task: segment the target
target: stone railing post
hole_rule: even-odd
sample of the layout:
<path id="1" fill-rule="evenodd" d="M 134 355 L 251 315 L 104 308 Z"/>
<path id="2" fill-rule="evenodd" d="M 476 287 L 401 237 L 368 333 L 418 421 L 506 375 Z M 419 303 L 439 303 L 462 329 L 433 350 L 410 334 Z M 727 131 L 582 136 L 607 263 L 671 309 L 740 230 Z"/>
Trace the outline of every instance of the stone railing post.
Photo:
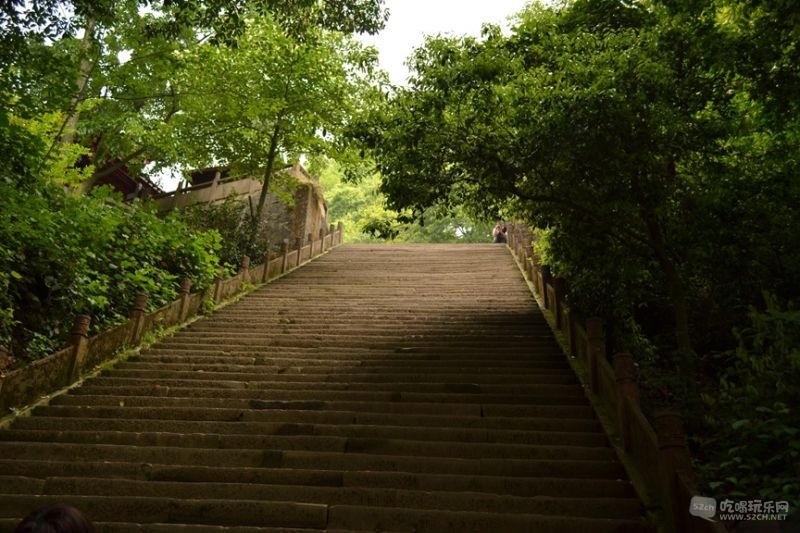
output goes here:
<path id="1" fill-rule="evenodd" d="M 590 391 L 597 395 L 599 387 L 599 373 L 598 369 L 600 360 L 605 358 L 605 343 L 602 318 L 594 317 L 587 319 L 586 330 L 588 341 L 588 358 Z"/>
<path id="2" fill-rule="evenodd" d="M 639 389 L 636 377 L 636 367 L 632 355 L 628 352 L 620 352 L 613 355 L 613 365 L 617 387 L 617 417 L 624 448 L 627 452 L 631 450 L 632 442 L 631 423 L 630 416 L 626 407 L 626 399 L 638 404 L 639 397 Z"/>
<path id="3" fill-rule="evenodd" d="M 320 242 L 318 254 L 320 254 L 325 251 L 324 250 L 325 229 L 326 228 L 322 227 L 319 230 L 319 240 Z"/>
<path id="4" fill-rule="evenodd" d="M 130 342 L 132 346 L 136 346 L 140 343 L 143 334 L 144 320 L 145 313 L 148 299 L 148 295 L 144 293 L 140 293 L 136 297 L 130 312 L 130 318 L 132 322 L 132 328 Z"/>
<path id="5" fill-rule="evenodd" d="M 336 244 L 338 245 L 342 244 L 343 240 L 343 233 L 344 225 L 343 221 L 339 221 L 337 225 L 337 229 L 338 235 L 337 234 Z"/>
<path id="6" fill-rule="evenodd" d="M 188 303 L 192 282 L 190 279 L 186 278 L 180 282 L 179 296 L 180 300 L 179 323 L 185 322 L 188 317 Z"/>
<path id="7" fill-rule="evenodd" d="M 249 273 L 250 269 L 250 257 L 246 255 L 243 256 L 240 268 L 240 284 L 239 289 L 241 290 L 245 284 L 250 282 L 250 277 Z"/>
<path id="8" fill-rule="evenodd" d="M 564 306 L 564 302 L 566 295 L 566 280 L 560 276 L 553 279 L 554 299 L 554 310 L 556 326 L 557 329 L 562 330 L 564 326 L 563 316 Z"/>
<path id="9" fill-rule="evenodd" d="M 74 382 L 79 378 L 88 353 L 88 332 L 91 319 L 90 315 L 80 315 L 76 318 L 71 335 L 71 342 L 72 348 L 70 368 L 67 385 Z"/>
<path id="10" fill-rule="evenodd" d="M 288 239 L 284 239 L 281 245 L 282 262 L 281 263 L 281 271 L 280 269 L 281 275 L 287 271 L 288 263 L 289 243 Z"/>
<path id="11" fill-rule="evenodd" d="M 542 281 L 542 297 L 545 309 L 550 309 L 551 304 L 549 295 L 548 286 L 551 282 L 552 278 L 551 268 L 550 265 L 541 265 Z"/>
<path id="12" fill-rule="evenodd" d="M 312 256 L 313 258 L 314 250 L 314 237 L 313 233 L 308 233 L 308 242 L 310 251 L 309 254 L 309 260 Z"/>
<path id="13" fill-rule="evenodd" d="M 664 464 L 669 466 L 672 470 L 690 474 L 691 470 L 690 456 L 688 451 L 680 413 L 673 410 L 662 410 L 657 412 L 653 415 L 655 428 L 659 443 L 659 447 Z"/>
<path id="14" fill-rule="evenodd" d="M 524 236 L 521 229 L 517 229 L 517 234 L 515 246 L 515 250 L 517 257 L 521 259 L 524 258 L 525 250 L 526 245 Z"/>
<path id="15" fill-rule="evenodd" d="M 575 325 L 580 322 L 578 317 L 579 313 L 574 309 L 570 308 L 566 318 L 568 329 L 567 334 L 568 348 L 569 350 L 568 355 L 572 357 L 576 357 L 579 355 L 579 351 L 577 335 L 577 331 L 578 327 Z"/>
<path id="16" fill-rule="evenodd" d="M 531 282 L 535 284 L 533 266 L 534 255 L 533 246 L 529 245 L 526 249 L 526 259 L 524 265 L 525 274 Z"/>
<path id="17" fill-rule="evenodd" d="M 271 262 L 269 250 L 263 254 L 262 259 L 263 264 L 264 268 L 261 280 L 260 279 L 261 283 L 265 283 L 269 280 L 270 260 Z"/>
<path id="18" fill-rule="evenodd" d="M 303 238 L 297 237 L 295 240 L 295 247 L 297 251 L 297 253 L 295 263 L 293 266 L 296 267 L 300 264 L 301 259 L 302 239 Z"/>
<path id="19" fill-rule="evenodd" d="M 224 267 L 220 266 L 217 271 L 217 274 L 215 278 L 215 282 L 213 294 L 213 299 L 215 304 L 217 304 L 221 301 L 222 295 L 222 287 L 224 272 Z"/>
<path id="20" fill-rule="evenodd" d="M 692 479 L 690 457 L 687 447 L 680 414 L 673 410 L 663 410 L 655 412 L 653 418 L 656 434 L 658 438 L 660 457 L 660 478 L 662 490 L 662 500 L 665 512 L 665 517 L 674 531 L 687 531 L 687 510 L 679 507 L 680 499 L 678 493 L 677 472 L 683 473 L 688 479 Z"/>
<path id="21" fill-rule="evenodd" d="M 536 293 L 541 297 L 541 290 L 539 282 L 539 275 L 541 263 L 540 257 L 534 254 L 531 259 L 530 268 L 530 272 L 531 280 L 534 286 Z"/>

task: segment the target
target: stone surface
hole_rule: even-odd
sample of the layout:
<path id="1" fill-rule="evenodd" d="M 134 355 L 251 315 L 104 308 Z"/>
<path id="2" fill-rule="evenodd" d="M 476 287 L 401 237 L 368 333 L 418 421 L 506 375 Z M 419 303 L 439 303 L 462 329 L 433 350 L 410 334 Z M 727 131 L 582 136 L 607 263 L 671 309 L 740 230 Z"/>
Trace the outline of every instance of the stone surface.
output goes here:
<path id="1" fill-rule="evenodd" d="M 400 531 L 432 532 L 599 531 L 645 531 L 641 506 L 506 247 L 495 245 L 345 245 L 203 319 L 21 418 L 0 434 L 0 531 L 10 531 L 17 520 L 40 504 L 61 501 L 83 508 L 103 531 L 197 532 Z"/>

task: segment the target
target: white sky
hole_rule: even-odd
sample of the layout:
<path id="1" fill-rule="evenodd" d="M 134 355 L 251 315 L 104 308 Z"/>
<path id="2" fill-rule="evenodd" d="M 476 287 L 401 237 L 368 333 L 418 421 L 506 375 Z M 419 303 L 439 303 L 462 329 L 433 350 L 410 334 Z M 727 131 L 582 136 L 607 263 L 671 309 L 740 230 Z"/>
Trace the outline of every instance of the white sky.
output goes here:
<path id="1" fill-rule="evenodd" d="M 362 36 L 363 42 L 378 47 L 381 67 L 389 73 L 392 84 L 404 84 L 409 72 L 403 64 L 413 50 L 423 44 L 425 35 L 446 34 L 461 35 L 466 34 L 479 36 L 482 24 L 491 23 L 506 26 L 508 17 L 521 11 L 526 5 L 526 0 L 385 0 L 385 5 L 390 11 L 389 19 L 384 30 L 376 36 Z"/>

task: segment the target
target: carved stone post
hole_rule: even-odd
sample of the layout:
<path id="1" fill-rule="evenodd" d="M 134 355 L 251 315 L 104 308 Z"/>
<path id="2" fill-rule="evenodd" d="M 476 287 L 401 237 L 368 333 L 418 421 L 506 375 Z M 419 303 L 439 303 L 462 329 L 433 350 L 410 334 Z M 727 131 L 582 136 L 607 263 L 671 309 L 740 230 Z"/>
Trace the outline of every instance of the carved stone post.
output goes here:
<path id="1" fill-rule="evenodd" d="M 563 330 L 563 317 L 564 301 L 566 294 L 566 280 L 560 276 L 553 279 L 554 299 L 554 310 L 556 325 L 556 329 Z"/>
<path id="2" fill-rule="evenodd" d="M 301 237 L 297 237 L 295 241 L 296 248 L 297 252 L 294 267 L 295 267 L 299 266 L 301 257 L 302 241 Z"/>
<path id="3" fill-rule="evenodd" d="M 264 267 L 264 269 L 262 274 L 261 283 L 266 283 L 269 279 L 270 264 L 271 260 L 269 250 L 263 254 L 262 260 Z"/>
<path id="4" fill-rule="evenodd" d="M 532 275 L 532 271 L 531 267 L 534 255 L 532 246 L 526 246 L 525 259 L 523 264 L 524 266 L 524 275 L 527 276 L 528 280 L 535 283 Z"/>
<path id="5" fill-rule="evenodd" d="M 656 412 L 653 416 L 654 427 L 658 438 L 660 457 L 660 479 L 662 487 L 662 500 L 666 518 L 675 531 L 686 531 L 687 510 L 680 505 L 680 498 L 677 488 L 677 472 L 684 474 L 688 479 L 692 479 L 690 460 L 680 414 L 672 410 L 663 410 Z"/>
<path id="6" fill-rule="evenodd" d="M 549 309 L 552 302 L 550 302 L 550 298 L 548 289 L 548 285 L 550 285 L 552 278 L 551 267 L 548 265 L 541 265 L 542 289 L 542 297 L 544 304 L 545 309 Z"/>
<path id="7" fill-rule="evenodd" d="M 566 317 L 566 321 L 568 328 L 567 334 L 569 354 L 572 357 L 578 357 L 577 332 L 576 324 L 579 322 L 577 310 L 573 309 L 570 309 Z"/>
<path id="8" fill-rule="evenodd" d="M 88 332 L 91 319 L 90 315 L 80 315 L 76 318 L 71 335 L 71 342 L 72 348 L 70 369 L 67 384 L 73 383 L 79 378 L 88 354 Z"/>
<path id="9" fill-rule="evenodd" d="M 541 290 L 539 280 L 540 266 L 541 262 L 540 257 L 536 255 L 532 255 L 530 266 L 530 277 L 535 289 L 536 293 L 541 297 Z"/>
<path id="10" fill-rule="evenodd" d="M 222 286 L 224 271 L 224 267 L 220 266 L 218 269 L 217 274 L 215 281 L 213 296 L 214 303 L 217 304 L 221 301 L 222 297 Z"/>
<path id="11" fill-rule="evenodd" d="M 587 319 L 586 328 L 588 342 L 588 346 L 590 389 L 592 393 L 597 394 L 599 387 L 599 361 L 605 358 L 605 343 L 602 318 L 594 317 Z"/>
<path id="12" fill-rule="evenodd" d="M 190 279 L 186 278 L 181 281 L 179 292 L 180 304 L 179 319 L 179 323 L 185 322 L 188 317 L 188 303 L 192 282 Z"/>
<path id="13" fill-rule="evenodd" d="M 240 268 L 240 279 L 239 290 L 241 290 L 245 284 L 250 281 L 250 273 L 249 275 L 250 267 L 250 257 L 246 255 L 243 256 Z"/>
<path id="14" fill-rule="evenodd" d="M 284 239 L 281 246 L 282 261 L 281 264 L 281 271 L 280 269 L 281 275 L 287 271 L 288 263 L 289 244 L 288 239 Z"/>
<path id="15" fill-rule="evenodd" d="M 322 227 L 319 230 L 319 240 L 320 242 L 319 249 L 318 253 L 321 254 L 324 250 L 325 229 L 326 228 Z"/>
<path id="16" fill-rule="evenodd" d="M 335 247 L 335 227 L 334 223 L 329 225 L 327 236 L 328 234 L 328 244 L 327 249 L 329 250 Z"/>
<path id="17" fill-rule="evenodd" d="M 613 364 L 617 388 L 617 415 L 619 427 L 623 442 L 624 449 L 630 452 L 632 443 L 631 424 L 630 416 L 626 407 L 627 400 L 638 404 L 639 396 L 639 389 L 636 377 L 636 368 L 632 355 L 628 352 L 620 352 L 613 355 Z"/>
<path id="18" fill-rule="evenodd" d="M 671 466 L 673 470 L 691 474 L 691 469 L 690 457 L 686 443 L 686 437 L 683 429 L 681 417 L 679 412 L 672 410 L 662 410 L 654 413 L 654 424 L 659 443 L 659 447 L 662 459 L 666 465 Z"/>
<path id="19" fill-rule="evenodd" d="M 337 234 L 336 244 L 338 245 L 342 244 L 343 240 L 343 234 L 344 226 L 343 221 L 339 221 L 337 227 L 338 236 Z"/>
<path id="20" fill-rule="evenodd" d="M 143 335 L 144 319 L 148 298 L 148 294 L 140 293 L 136 297 L 130 312 L 130 318 L 132 322 L 132 330 L 130 342 L 133 347 L 139 344 Z"/>

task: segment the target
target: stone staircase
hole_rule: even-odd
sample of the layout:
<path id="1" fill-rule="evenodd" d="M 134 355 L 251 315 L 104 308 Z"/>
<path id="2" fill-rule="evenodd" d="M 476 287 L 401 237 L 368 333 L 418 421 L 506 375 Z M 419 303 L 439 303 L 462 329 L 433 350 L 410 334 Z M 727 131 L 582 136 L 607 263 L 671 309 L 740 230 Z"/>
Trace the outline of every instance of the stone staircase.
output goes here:
<path id="1" fill-rule="evenodd" d="M 198 322 L 31 412 L 0 432 L 0 531 L 10 531 L 24 514 L 47 503 L 66 502 L 85 510 L 101 532 L 291 532 L 312 531 L 493 532 L 645 532 L 642 507 L 506 247 L 495 245 L 345 245 Z"/>

